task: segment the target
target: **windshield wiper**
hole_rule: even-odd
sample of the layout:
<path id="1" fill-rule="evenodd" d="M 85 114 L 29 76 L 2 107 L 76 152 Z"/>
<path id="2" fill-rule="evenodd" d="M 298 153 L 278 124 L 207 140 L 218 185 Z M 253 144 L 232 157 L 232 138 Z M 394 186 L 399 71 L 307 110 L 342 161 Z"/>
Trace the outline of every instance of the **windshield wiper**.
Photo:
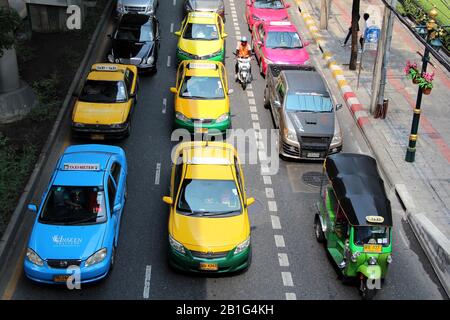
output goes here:
<path id="1" fill-rule="evenodd" d="M 95 219 L 98 217 L 88 217 L 90 218 L 79 219 L 81 220 L 72 221 L 68 223 L 65 224 L 67 225 L 71 225 L 80 224 L 85 222 L 89 222 L 87 221 Z"/>
<path id="2" fill-rule="evenodd" d="M 204 212 L 206 213 L 205 216 L 216 216 L 225 215 L 233 213 L 240 213 L 240 210 L 231 210 L 227 211 L 213 212 Z"/>

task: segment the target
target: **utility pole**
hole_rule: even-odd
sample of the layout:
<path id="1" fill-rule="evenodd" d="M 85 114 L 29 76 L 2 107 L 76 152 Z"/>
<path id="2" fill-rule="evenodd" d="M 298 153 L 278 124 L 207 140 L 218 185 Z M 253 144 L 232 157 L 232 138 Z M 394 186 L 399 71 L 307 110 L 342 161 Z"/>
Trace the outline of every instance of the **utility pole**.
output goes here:
<path id="1" fill-rule="evenodd" d="M 328 22 L 330 13 L 331 4 L 331 0 L 321 0 L 320 17 L 320 29 L 323 30 L 327 30 L 328 26 Z"/>
<path id="2" fill-rule="evenodd" d="M 384 8 L 383 20 L 380 38 L 378 42 L 377 53 L 373 71 L 372 86 L 372 92 L 369 110 L 372 115 L 378 106 L 379 107 L 383 104 L 387 73 L 387 68 L 389 61 L 391 43 L 393 30 L 394 16 L 391 12 L 388 7 Z M 390 5 L 395 8 L 398 0 L 391 0 Z"/>
<path id="3" fill-rule="evenodd" d="M 352 16 L 351 29 L 352 33 L 351 54 L 349 68 L 351 70 L 356 70 L 358 51 L 358 18 L 360 14 L 360 0 L 353 0 L 352 9 Z"/>

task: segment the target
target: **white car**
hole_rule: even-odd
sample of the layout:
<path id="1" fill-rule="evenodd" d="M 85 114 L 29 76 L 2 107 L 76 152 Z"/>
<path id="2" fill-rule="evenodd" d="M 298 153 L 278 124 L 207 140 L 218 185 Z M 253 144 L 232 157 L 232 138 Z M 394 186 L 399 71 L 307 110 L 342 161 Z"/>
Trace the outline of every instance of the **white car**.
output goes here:
<path id="1" fill-rule="evenodd" d="M 135 13 L 149 15 L 154 15 L 158 6 L 158 0 L 118 0 L 116 10 L 116 16 L 120 17 L 124 14 L 131 13 Z"/>

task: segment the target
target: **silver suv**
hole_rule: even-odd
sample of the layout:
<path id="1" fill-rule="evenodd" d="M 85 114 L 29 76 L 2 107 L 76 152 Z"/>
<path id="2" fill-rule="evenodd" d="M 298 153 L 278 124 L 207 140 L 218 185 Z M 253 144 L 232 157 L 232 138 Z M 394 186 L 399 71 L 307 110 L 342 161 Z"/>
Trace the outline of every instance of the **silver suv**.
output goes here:
<path id="1" fill-rule="evenodd" d="M 184 7 L 186 12 L 199 11 L 215 12 L 216 13 L 220 15 L 225 22 L 225 16 L 224 1 L 222 0 L 185 0 L 185 2 Z"/>
<path id="2" fill-rule="evenodd" d="M 135 13 L 149 15 L 153 15 L 156 13 L 156 9 L 158 5 L 158 0 L 117 0 L 116 12 L 116 16 L 119 17 L 124 14 L 131 13 Z"/>

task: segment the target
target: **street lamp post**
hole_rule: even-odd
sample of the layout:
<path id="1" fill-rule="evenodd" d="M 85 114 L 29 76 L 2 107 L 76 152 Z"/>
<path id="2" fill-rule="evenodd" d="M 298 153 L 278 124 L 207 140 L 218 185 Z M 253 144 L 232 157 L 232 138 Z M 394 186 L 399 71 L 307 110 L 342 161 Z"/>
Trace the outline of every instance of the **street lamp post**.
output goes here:
<path id="1" fill-rule="evenodd" d="M 420 116 L 421 112 L 421 105 L 423 93 L 423 88 L 419 86 L 417 98 L 413 116 L 411 131 L 409 138 L 409 142 L 405 158 L 405 161 L 410 162 L 414 162 L 415 158 L 416 146 L 417 141 Z M 435 29 L 436 25 L 435 19 L 438 13 L 436 9 L 434 8 L 430 11 L 429 15 L 431 19 L 426 23 L 426 26 L 418 27 L 421 29 L 426 29 L 426 42 L 429 44 L 432 39 L 433 41 L 436 37 Z M 428 66 L 430 51 L 426 45 L 422 60 L 422 65 L 421 74 L 424 74 L 427 70 L 427 64 Z"/>

